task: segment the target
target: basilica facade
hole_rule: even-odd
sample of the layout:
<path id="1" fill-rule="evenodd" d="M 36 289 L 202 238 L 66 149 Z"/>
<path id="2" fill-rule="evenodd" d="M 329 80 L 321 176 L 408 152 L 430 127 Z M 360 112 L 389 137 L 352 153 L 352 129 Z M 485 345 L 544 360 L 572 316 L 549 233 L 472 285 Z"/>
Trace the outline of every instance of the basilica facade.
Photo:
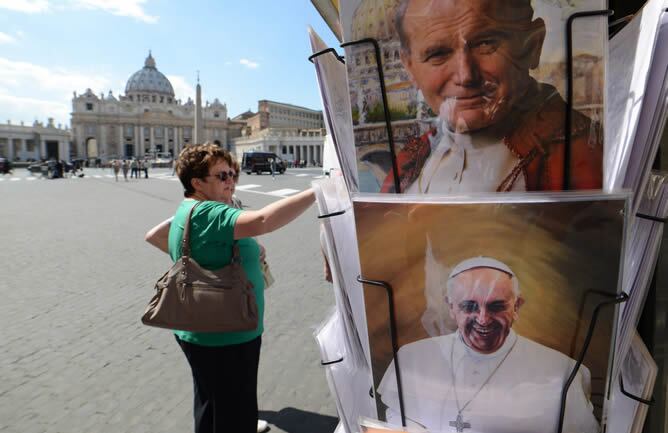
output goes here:
<path id="1" fill-rule="evenodd" d="M 127 82 L 124 95 L 114 96 L 110 90 L 108 94 L 95 95 L 90 89 L 79 95 L 75 93 L 72 102 L 73 109 L 71 120 L 73 139 L 72 157 L 105 161 L 116 158 L 151 157 L 162 154 L 177 155 L 184 146 L 193 143 L 210 141 L 230 150 L 232 138 L 239 136 L 245 123 L 230 121 L 227 114 L 227 106 L 216 98 L 212 103 L 206 102 L 205 106 L 201 105 L 201 86 L 197 83 L 197 93 L 195 102 L 190 98 L 185 102 L 177 99 L 170 81 L 157 69 L 155 60 L 149 52 L 143 68 L 131 75 Z"/>

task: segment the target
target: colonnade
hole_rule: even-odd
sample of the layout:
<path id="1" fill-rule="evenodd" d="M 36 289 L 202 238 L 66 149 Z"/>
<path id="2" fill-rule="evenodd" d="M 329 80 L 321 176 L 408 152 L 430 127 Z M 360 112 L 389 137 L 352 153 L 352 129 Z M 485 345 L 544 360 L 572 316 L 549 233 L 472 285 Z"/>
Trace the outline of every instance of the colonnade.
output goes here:
<path id="1" fill-rule="evenodd" d="M 171 152 L 177 156 L 184 146 L 191 142 L 192 128 L 179 126 L 135 125 L 113 125 L 117 131 L 113 132 L 116 137 L 111 137 L 112 132 L 110 130 L 112 125 L 107 124 L 98 126 L 92 134 L 85 130 L 85 125 L 78 127 L 77 140 L 78 144 L 77 149 L 79 157 L 98 158 L 105 160 L 111 158 L 134 156 L 135 157 L 143 157 L 149 152 Z M 90 139 L 96 139 L 94 149 L 89 148 Z M 162 134 L 157 133 L 158 128 L 162 128 Z M 129 135 L 128 128 L 133 128 Z M 171 128 L 173 135 L 168 134 Z"/>

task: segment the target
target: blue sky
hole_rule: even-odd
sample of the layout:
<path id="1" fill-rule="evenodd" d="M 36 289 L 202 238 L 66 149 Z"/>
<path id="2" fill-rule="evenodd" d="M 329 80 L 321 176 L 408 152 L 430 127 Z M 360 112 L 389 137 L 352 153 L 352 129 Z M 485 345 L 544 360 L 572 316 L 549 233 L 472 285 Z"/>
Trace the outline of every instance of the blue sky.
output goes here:
<path id="1" fill-rule="evenodd" d="M 268 99 L 322 109 L 313 66 L 306 58 L 311 54 L 306 26 L 311 25 L 330 46 L 339 46 L 333 34 L 308 0 L 190 0 L 0 0 L 0 122 L 27 122 L 54 117 L 57 123 L 69 124 L 72 92 L 82 93 L 88 86 L 97 94 L 111 90 L 116 95 L 123 92 L 128 77 L 141 68 L 150 48 L 160 71 L 170 79 L 178 98 L 193 97 L 198 69 L 204 98 L 212 101 L 216 97 L 228 106 L 228 115 L 232 117 L 248 109 L 257 110 L 257 100 Z"/>

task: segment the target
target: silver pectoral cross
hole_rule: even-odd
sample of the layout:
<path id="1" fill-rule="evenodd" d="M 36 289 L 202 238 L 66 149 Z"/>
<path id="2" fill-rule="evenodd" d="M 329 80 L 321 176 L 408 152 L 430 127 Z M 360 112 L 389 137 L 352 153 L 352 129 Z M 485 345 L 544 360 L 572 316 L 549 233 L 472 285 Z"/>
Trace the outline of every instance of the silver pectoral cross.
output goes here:
<path id="1" fill-rule="evenodd" d="M 464 432 L 464 429 L 469 428 L 471 428 L 471 424 L 467 422 L 464 422 L 461 412 L 460 414 L 459 412 L 455 421 L 450 421 L 448 426 L 455 427 L 456 431 L 456 432 L 460 433 Z"/>

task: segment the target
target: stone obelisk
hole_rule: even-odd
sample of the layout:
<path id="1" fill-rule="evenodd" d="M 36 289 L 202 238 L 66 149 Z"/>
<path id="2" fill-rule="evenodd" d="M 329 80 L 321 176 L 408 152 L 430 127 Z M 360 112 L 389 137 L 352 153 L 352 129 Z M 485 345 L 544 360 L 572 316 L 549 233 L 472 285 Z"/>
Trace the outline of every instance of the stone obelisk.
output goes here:
<path id="1" fill-rule="evenodd" d="M 196 101 L 194 125 L 194 144 L 204 144 L 204 128 L 202 114 L 202 107 L 201 88 L 199 80 L 199 70 L 197 76 L 196 97 Z"/>

